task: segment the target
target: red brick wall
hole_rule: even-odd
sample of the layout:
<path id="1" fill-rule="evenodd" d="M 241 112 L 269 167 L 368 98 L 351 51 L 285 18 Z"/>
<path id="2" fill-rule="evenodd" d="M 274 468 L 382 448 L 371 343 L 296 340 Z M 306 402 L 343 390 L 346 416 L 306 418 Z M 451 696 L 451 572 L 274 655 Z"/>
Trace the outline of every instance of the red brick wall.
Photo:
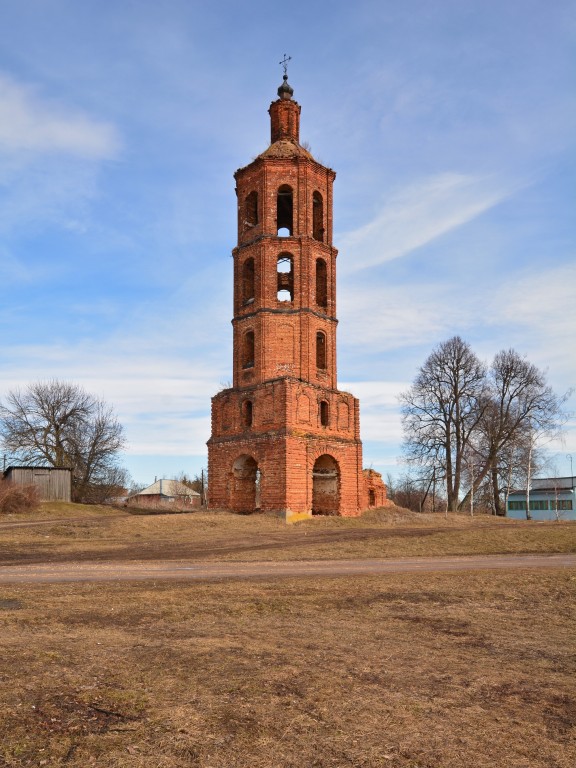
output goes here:
<path id="1" fill-rule="evenodd" d="M 216 507 L 235 507 L 231 490 L 234 485 L 233 466 L 238 456 L 247 455 L 255 459 L 262 473 L 261 506 L 263 511 L 286 512 L 312 512 L 312 474 L 315 461 L 324 454 L 332 455 L 339 464 L 340 515 L 356 515 L 366 506 L 364 481 L 361 474 L 361 444 L 359 438 L 358 401 L 350 394 L 317 386 L 293 379 L 280 378 L 250 388 L 225 390 L 214 397 L 212 404 L 212 437 L 209 443 L 209 505 Z M 322 425 L 320 415 L 320 401 L 328 402 L 328 425 Z M 244 402 L 252 401 L 252 422 L 248 427 L 244 418 Z"/>
<path id="2" fill-rule="evenodd" d="M 260 384 L 240 389 L 232 388 L 218 393 L 212 400 L 212 439 L 218 438 L 229 439 L 235 437 L 246 439 L 282 430 L 287 433 L 294 432 L 298 434 L 333 439 L 359 441 L 358 400 L 349 393 L 331 389 L 288 377 L 283 377 Z M 245 425 L 243 404 L 248 400 L 252 401 L 252 424 Z M 320 417 L 320 404 L 323 400 L 328 404 L 328 424 L 322 425 Z"/>
<path id="3" fill-rule="evenodd" d="M 234 463 L 239 456 L 247 455 L 255 460 L 261 472 L 261 511 L 282 514 L 289 512 L 312 514 L 313 488 L 313 469 L 317 459 L 326 454 L 333 456 L 338 465 L 339 514 L 346 516 L 359 515 L 363 507 L 363 487 L 361 471 L 361 447 L 360 442 L 317 438 L 310 435 L 293 435 L 270 434 L 249 436 L 227 440 L 211 440 L 209 446 L 210 473 L 209 478 L 209 506 L 215 508 L 225 508 L 240 512 L 249 511 L 242 507 L 243 498 L 238 498 L 235 491 Z"/>
<path id="4" fill-rule="evenodd" d="M 313 215 L 312 195 L 316 191 L 322 195 L 324 216 L 324 241 L 329 247 L 332 243 L 333 204 L 332 185 L 336 176 L 335 172 L 318 164 L 307 152 L 289 145 L 286 152 L 295 151 L 291 157 L 265 157 L 265 152 L 250 164 L 235 173 L 238 214 L 238 241 L 241 246 L 248 244 L 261 235 L 273 236 L 277 234 L 276 204 L 277 192 L 280 186 L 287 185 L 292 188 L 294 205 L 293 233 L 294 237 L 312 235 Z M 258 192 L 258 224 L 250 225 L 245 214 L 245 202 L 248 194 L 253 191 Z"/>
<path id="5" fill-rule="evenodd" d="M 271 144 L 287 137 L 299 142 L 299 133 L 300 107 L 297 103 L 291 100 L 278 100 L 271 104 L 269 111 L 271 119 Z"/>

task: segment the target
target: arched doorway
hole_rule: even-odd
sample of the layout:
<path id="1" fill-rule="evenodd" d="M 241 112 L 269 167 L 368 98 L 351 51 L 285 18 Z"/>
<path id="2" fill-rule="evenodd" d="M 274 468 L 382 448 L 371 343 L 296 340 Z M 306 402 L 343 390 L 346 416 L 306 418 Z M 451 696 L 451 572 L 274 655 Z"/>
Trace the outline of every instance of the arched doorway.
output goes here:
<path id="1" fill-rule="evenodd" d="M 233 479 L 229 506 L 233 511 L 246 514 L 250 514 L 258 509 L 260 505 L 260 473 L 257 463 L 254 458 L 247 454 L 243 454 L 236 459 L 233 464 L 232 471 Z"/>
<path id="2" fill-rule="evenodd" d="M 340 515 L 340 480 L 338 463 L 332 456 L 325 454 L 317 459 L 314 465 L 313 472 L 312 515 Z"/>

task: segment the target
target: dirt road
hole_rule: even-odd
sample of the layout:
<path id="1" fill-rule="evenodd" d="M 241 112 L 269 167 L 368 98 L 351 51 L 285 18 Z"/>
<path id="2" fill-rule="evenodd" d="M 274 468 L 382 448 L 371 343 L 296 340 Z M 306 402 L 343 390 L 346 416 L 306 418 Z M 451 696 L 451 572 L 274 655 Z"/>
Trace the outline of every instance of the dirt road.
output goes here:
<path id="1" fill-rule="evenodd" d="M 542 555 L 527 554 L 523 555 L 495 555 L 419 558 L 356 560 L 328 560 L 277 562 L 268 561 L 254 562 L 196 563 L 188 561 L 106 562 L 80 562 L 7 566 L 0 568 L 0 584 L 21 583 L 105 582 L 116 581 L 162 581 L 166 580 L 189 581 L 203 581 L 285 577 L 333 577 L 351 575 L 370 575 L 421 571 L 428 572 L 498 569 L 568 568 L 576 566 L 576 554 L 562 554 Z"/>

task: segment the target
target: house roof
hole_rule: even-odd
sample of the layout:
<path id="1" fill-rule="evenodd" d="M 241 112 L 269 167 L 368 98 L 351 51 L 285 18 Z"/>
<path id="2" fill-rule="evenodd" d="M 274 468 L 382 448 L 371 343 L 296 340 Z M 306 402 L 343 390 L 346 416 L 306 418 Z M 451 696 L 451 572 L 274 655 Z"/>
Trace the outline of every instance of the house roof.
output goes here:
<path id="1" fill-rule="evenodd" d="M 533 490 L 571 490 L 574 486 L 574 479 L 571 477 L 560 477 L 556 478 L 552 477 L 553 478 L 536 478 L 532 480 L 531 486 Z"/>
<path id="2" fill-rule="evenodd" d="M 559 488 L 555 490 L 548 488 L 546 489 L 531 489 L 529 493 L 530 499 L 542 499 L 556 496 L 559 498 L 569 498 L 571 494 L 571 489 L 565 489 Z M 518 499 L 522 500 L 526 499 L 526 489 L 522 489 L 509 492 L 508 498 L 514 500 Z"/>
<path id="3" fill-rule="evenodd" d="M 42 465 L 9 465 L 3 472 L 4 478 L 11 472 L 15 470 L 33 470 L 52 471 L 56 470 L 63 471 L 72 472 L 71 468 L 62 466 Z"/>
<path id="4" fill-rule="evenodd" d="M 531 481 L 530 488 L 530 495 L 549 495 L 561 492 L 565 494 L 575 491 L 575 484 L 572 477 L 564 477 L 562 478 L 535 478 Z M 526 496 L 526 488 L 513 489 L 509 495 L 517 495 Z"/>
<path id="5" fill-rule="evenodd" d="M 195 497 L 201 495 L 182 483 L 175 480 L 167 479 L 160 479 L 141 491 L 137 495 L 148 495 L 181 496 Z"/>

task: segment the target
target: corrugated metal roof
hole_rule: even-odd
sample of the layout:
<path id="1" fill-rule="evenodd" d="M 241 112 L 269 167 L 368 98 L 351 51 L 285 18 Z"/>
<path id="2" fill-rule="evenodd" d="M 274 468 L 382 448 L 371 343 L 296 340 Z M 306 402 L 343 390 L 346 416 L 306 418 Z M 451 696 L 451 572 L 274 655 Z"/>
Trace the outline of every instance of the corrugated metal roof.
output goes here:
<path id="1" fill-rule="evenodd" d="M 139 492 L 137 495 L 162 495 L 174 497 L 181 496 L 187 496 L 191 497 L 200 496 L 200 494 L 187 486 L 175 480 L 167 479 L 162 479 L 157 481 L 150 486 Z"/>
<path id="2" fill-rule="evenodd" d="M 571 477 L 562 477 L 560 478 L 536 478 L 532 480 L 531 487 L 536 490 L 550 489 L 551 490 L 571 490 L 574 486 L 574 479 Z"/>
<path id="3" fill-rule="evenodd" d="M 562 488 L 552 489 L 548 488 L 538 489 L 531 488 L 529 494 L 530 498 L 548 498 L 557 495 L 563 498 L 570 498 L 571 489 Z M 526 498 L 526 489 L 512 491 L 510 492 L 508 498 L 517 497 L 521 499 Z"/>

